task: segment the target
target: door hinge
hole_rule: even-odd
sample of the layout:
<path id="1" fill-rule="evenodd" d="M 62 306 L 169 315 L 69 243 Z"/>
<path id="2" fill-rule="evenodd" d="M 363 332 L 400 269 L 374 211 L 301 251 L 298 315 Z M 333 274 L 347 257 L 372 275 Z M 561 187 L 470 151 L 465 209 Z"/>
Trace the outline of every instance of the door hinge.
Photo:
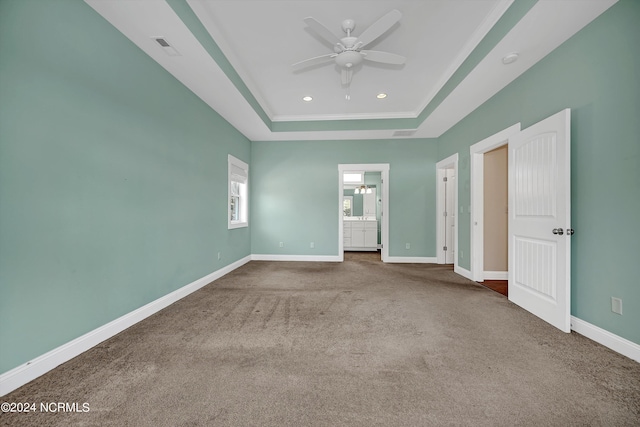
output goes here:
<path id="1" fill-rule="evenodd" d="M 444 246 L 443 249 L 443 251 L 447 251 L 448 250 L 447 246 Z"/>
<path id="2" fill-rule="evenodd" d="M 446 217 L 448 216 L 448 214 L 445 210 L 445 212 L 443 212 L 443 216 Z"/>
<path id="3" fill-rule="evenodd" d="M 448 180 L 447 176 L 446 178 L 445 176 L 443 179 L 443 182 L 447 182 Z"/>

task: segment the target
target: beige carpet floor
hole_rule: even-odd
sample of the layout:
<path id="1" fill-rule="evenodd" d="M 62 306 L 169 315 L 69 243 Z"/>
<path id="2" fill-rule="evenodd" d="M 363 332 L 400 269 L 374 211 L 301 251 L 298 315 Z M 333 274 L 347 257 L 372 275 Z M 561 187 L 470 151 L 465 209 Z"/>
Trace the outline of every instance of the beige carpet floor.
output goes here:
<path id="1" fill-rule="evenodd" d="M 640 365 L 575 333 L 564 334 L 509 302 L 505 297 L 457 275 L 445 266 L 418 264 L 382 264 L 376 254 L 347 254 L 345 263 L 251 262 L 6 396 L 0 402 L 75 402 L 88 404 L 89 412 L 0 414 L 0 426 L 501 426 L 640 426 Z"/>

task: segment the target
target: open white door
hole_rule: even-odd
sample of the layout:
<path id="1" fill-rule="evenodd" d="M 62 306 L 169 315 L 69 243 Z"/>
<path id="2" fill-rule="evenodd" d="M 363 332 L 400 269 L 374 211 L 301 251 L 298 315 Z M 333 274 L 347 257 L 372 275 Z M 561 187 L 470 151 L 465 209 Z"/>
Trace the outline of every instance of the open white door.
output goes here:
<path id="1" fill-rule="evenodd" d="M 566 109 L 514 135 L 509 142 L 509 300 L 565 332 L 570 332 L 570 236 L 572 232 L 570 222 L 570 110 Z"/>

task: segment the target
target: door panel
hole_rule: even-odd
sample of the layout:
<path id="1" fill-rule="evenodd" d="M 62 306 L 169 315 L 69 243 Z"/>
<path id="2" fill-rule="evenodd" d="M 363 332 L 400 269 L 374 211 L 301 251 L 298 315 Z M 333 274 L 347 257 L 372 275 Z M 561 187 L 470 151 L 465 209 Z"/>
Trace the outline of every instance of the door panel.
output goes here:
<path id="1" fill-rule="evenodd" d="M 514 241 L 515 264 L 521 266 L 516 272 L 514 279 L 514 283 L 531 291 L 536 292 L 538 296 L 547 297 L 550 302 L 555 302 L 557 299 L 557 293 L 556 274 L 557 276 L 556 251 L 557 248 L 555 243 L 541 240 L 523 238 L 515 236 Z"/>
<path id="2" fill-rule="evenodd" d="M 364 247 L 365 243 L 364 236 L 364 227 L 363 223 L 352 223 L 351 246 L 354 247 Z"/>
<path id="3" fill-rule="evenodd" d="M 377 248 L 377 228 L 366 228 L 364 231 L 364 246 L 370 248 Z"/>
<path id="4" fill-rule="evenodd" d="M 447 249 L 445 253 L 445 264 L 454 264 L 455 238 L 454 240 L 455 232 L 455 215 L 454 194 L 456 182 L 455 179 L 455 174 L 453 169 L 446 169 L 445 173 L 447 180 L 445 183 L 445 209 L 446 209 L 444 217 L 445 235 L 445 245 Z"/>
<path id="5" fill-rule="evenodd" d="M 509 141 L 509 242 L 511 249 L 509 253 L 509 299 L 539 317 L 566 332 L 570 332 L 570 237 L 563 231 L 570 228 L 570 110 L 566 109 L 520 132 Z M 563 230 L 562 234 L 556 230 Z"/>

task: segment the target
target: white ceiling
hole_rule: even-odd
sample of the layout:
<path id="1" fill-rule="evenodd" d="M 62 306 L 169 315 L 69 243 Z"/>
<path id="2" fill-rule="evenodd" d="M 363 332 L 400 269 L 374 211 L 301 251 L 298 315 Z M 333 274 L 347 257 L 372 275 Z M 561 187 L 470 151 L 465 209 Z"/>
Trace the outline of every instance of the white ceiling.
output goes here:
<path id="1" fill-rule="evenodd" d="M 456 123 L 607 9 L 618 0 L 539 0 L 507 34 L 480 57 L 473 51 L 512 5 L 513 0 L 342 0 L 338 1 L 198 0 L 93 0 L 84 0 L 95 10 L 232 124 L 250 140 L 367 139 L 391 138 L 398 128 L 416 131 L 411 137 L 438 137 Z M 344 37 L 340 23 L 347 18 L 356 20 L 355 36 L 393 8 L 403 14 L 401 21 L 366 48 L 399 54 L 407 58 L 405 65 L 383 65 L 366 61 L 355 70 L 352 83 L 348 89 L 341 85 L 339 68 L 330 62 L 294 72 L 291 63 L 332 52 L 332 47 L 307 27 L 303 19 L 311 15 L 331 30 L 338 37 Z M 471 70 L 464 71 L 460 82 L 453 85 L 450 79 L 472 52 Z M 168 55 L 153 38 L 162 36 L 179 52 L 178 56 Z M 501 59 L 510 52 L 519 52 L 518 62 L 504 66 Z M 374 124 L 365 119 L 393 119 Z M 385 92 L 388 97 L 379 101 L 375 95 Z M 220 49 L 229 62 L 211 50 Z M 310 103 L 301 100 L 306 94 L 314 98 Z M 298 126 L 311 130 L 291 131 Z M 426 107 L 429 114 L 420 116 Z"/>

